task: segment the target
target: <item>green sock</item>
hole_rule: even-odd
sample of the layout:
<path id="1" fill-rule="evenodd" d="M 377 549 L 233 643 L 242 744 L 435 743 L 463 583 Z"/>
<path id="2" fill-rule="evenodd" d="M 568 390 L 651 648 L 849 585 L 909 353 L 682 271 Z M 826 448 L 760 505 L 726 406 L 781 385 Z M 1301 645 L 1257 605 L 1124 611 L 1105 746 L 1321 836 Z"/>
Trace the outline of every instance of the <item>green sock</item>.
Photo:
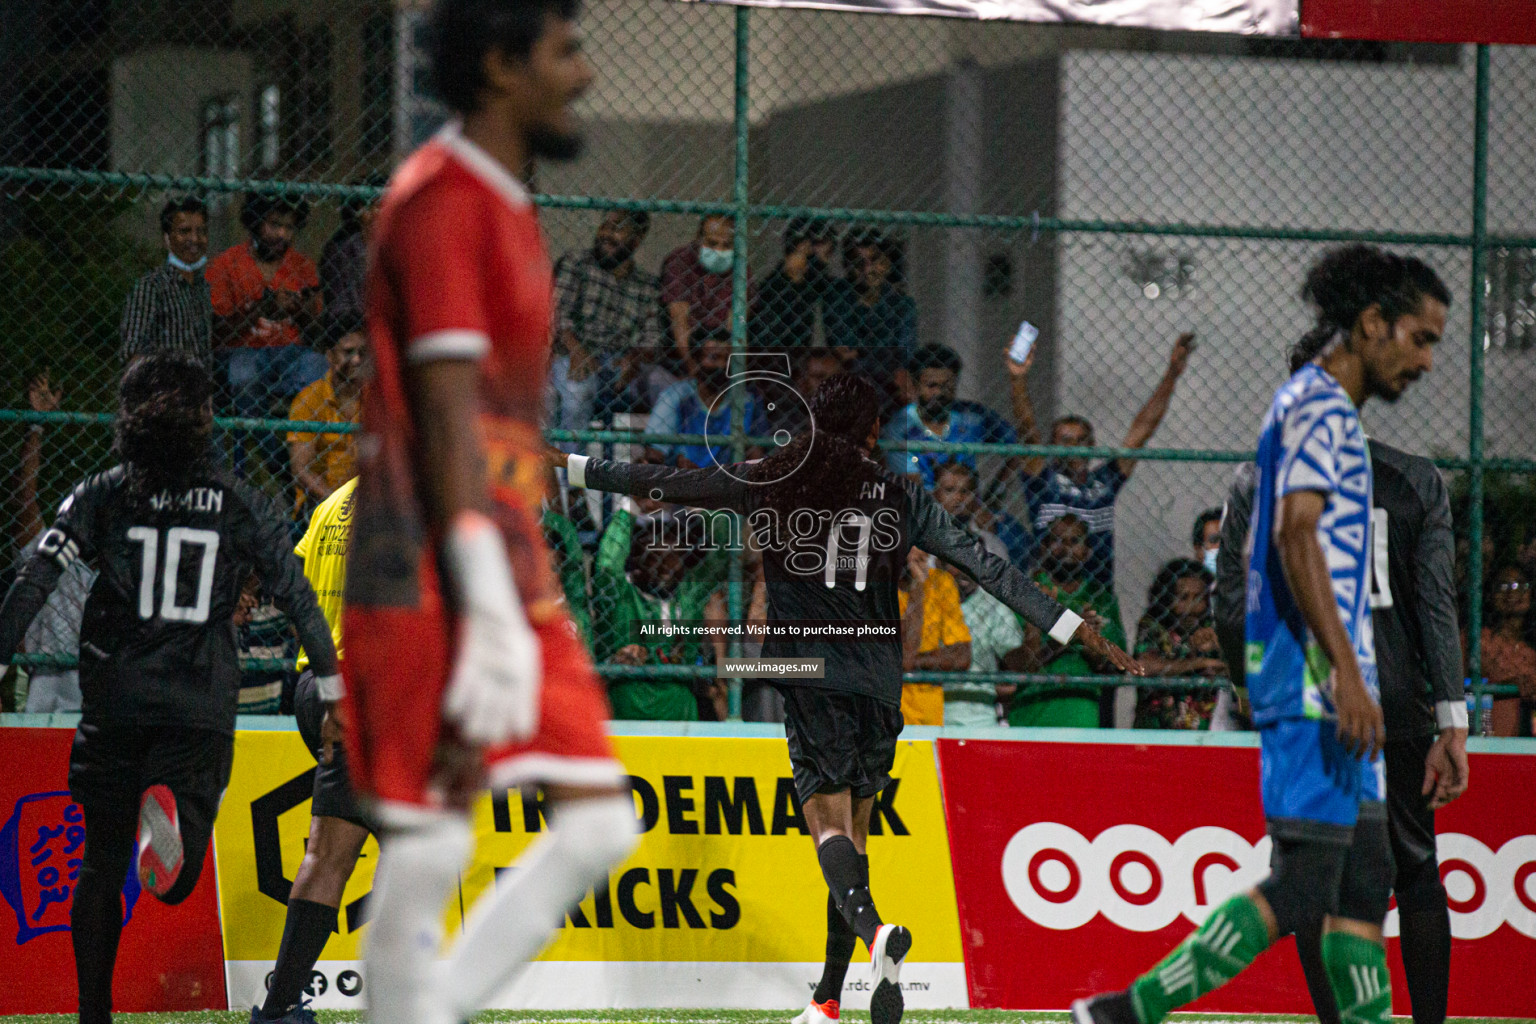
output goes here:
<path id="1" fill-rule="evenodd" d="M 1247 895 L 1239 895 L 1231 898 L 1215 910 L 1203 924 L 1152 970 L 1138 978 L 1130 987 L 1131 999 L 1141 1024 L 1158 1024 L 1172 1011 L 1225 984 L 1251 963 L 1269 944 L 1268 930 L 1260 910 Z"/>
<path id="2" fill-rule="evenodd" d="M 1343 932 L 1328 932 L 1321 938 L 1321 956 L 1339 1011 L 1341 1024 L 1385 1024 L 1391 1017 L 1391 995 L 1390 982 L 1384 947 L 1359 935 Z"/>

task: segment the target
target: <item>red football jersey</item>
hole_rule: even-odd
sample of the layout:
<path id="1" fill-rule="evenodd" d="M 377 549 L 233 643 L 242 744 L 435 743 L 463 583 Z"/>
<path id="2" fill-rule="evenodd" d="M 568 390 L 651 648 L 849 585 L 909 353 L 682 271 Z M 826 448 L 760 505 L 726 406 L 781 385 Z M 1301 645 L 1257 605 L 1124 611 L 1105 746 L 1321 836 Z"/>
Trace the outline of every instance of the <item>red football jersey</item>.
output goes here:
<path id="1" fill-rule="evenodd" d="M 478 358 L 479 431 L 486 455 L 494 518 L 504 531 L 508 554 L 531 622 L 538 623 L 554 615 L 560 594 L 539 524 L 546 477 L 539 429 L 551 344 L 552 272 L 534 206 L 522 183 L 451 125 L 409 157 L 392 178 L 377 218 L 367 282 L 367 325 L 375 363 L 375 376 L 365 390 L 362 405 L 364 437 L 359 447 L 360 485 L 349 561 L 347 603 L 359 607 L 418 607 L 437 601 L 434 537 L 426 515 L 414 426 L 401 371 L 407 362 L 446 358 Z"/>

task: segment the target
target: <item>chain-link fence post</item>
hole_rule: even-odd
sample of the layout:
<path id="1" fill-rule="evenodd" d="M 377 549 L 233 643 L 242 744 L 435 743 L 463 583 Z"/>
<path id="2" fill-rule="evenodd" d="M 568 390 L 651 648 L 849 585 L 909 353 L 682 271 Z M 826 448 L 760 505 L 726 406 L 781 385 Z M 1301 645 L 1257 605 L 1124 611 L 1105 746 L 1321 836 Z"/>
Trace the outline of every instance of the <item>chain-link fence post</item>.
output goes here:
<path id="1" fill-rule="evenodd" d="M 1487 250 L 1487 162 L 1490 47 L 1483 44 L 1476 46 L 1476 62 L 1472 228 L 1472 265 L 1470 291 L 1469 501 L 1468 608 L 1467 671 L 1472 684 L 1473 706 L 1470 725 L 1473 735 L 1483 731 L 1483 680 L 1481 672 L 1482 562 L 1484 471 L 1484 327 Z"/>

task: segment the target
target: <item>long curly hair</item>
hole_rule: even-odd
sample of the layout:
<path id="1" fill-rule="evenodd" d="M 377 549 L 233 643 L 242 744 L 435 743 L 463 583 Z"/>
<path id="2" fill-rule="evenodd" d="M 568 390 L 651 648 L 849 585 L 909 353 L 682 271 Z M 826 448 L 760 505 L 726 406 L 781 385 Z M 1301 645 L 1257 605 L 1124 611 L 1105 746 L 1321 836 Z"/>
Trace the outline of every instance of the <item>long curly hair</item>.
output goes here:
<path id="1" fill-rule="evenodd" d="M 131 489 L 139 496 L 183 488 L 210 471 L 213 382 L 207 370 L 196 361 L 176 353 L 155 353 L 134 361 L 123 375 L 119 390 L 119 405 L 115 423 L 115 454 L 125 467 Z"/>
<path id="2" fill-rule="evenodd" d="M 1452 299 L 1448 288 L 1434 270 L 1417 257 L 1399 255 L 1370 245 L 1356 243 L 1329 250 L 1309 270 L 1301 293 L 1303 300 L 1316 309 L 1316 324 L 1290 351 L 1291 373 L 1318 356 L 1336 337 L 1349 335 L 1363 311 L 1376 304 L 1389 324 L 1418 309 L 1426 294 L 1449 308 Z"/>
<path id="3" fill-rule="evenodd" d="M 756 464 L 749 479 L 766 486 L 765 504 L 784 517 L 801 508 L 837 511 L 855 506 L 863 483 L 877 479 L 882 468 L 866 455 L 863 446 L 878 421 L 883 394 L 867 377 L 841 372 L 825 380 L 810 401 L 811 424 L 779 450 Z"/>
<path id="4" fill-rule="evenodd" d="M 1199 562 L 1186 558 L 1177 558 L 1169 561 L 1160 568 L 1149 588 L 1145 616 L 1164 629 L 1171 631 L 1177 627 L 1178 620 L 1173 607 L 1179 580 L 1186 578 L 1198 578 L 1207 589 L 1214 581 L 1213 575 Z M 1206 618 L 1210 617 L 1210 609 L 1208 605 Z"/>

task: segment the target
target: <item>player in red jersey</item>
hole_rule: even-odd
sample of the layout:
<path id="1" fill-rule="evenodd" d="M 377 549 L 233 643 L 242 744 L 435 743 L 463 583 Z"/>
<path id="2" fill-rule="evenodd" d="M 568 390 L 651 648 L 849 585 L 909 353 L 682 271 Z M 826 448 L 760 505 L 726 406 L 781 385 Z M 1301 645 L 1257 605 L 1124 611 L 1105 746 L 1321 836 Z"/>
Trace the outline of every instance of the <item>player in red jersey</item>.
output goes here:
<path id="1" fill-rule="evenodd" d="M 575 0 L 437 0 L 430 18 L 430 65 L 437 95 L 459 116 L 397 169 L 378 214 L 367 288 L 367 321 L 377 372 L 364 394 L 360 476 L 346 589 L 348 755 L 354 780 L 381 832 L 365 980 L 376 1024 L 455 1024 L 470 1017 L 540 948 L 574 902 L 635 846 L 636 821 L 626 778 L 604 730 L 607 702 L 573 627 L 557 603 L 560 592 L 538 524 L 545 475 L 539 421 L 550 349 L 551 271 L 534 208 L 518 175 L 537 157 L 570 158 L 581 141 L 569 106 L 593 79 L 574 33 Z M 445 904 L 472 849 L 469 802 L 485 783 L 498 787 L 540 782 L 554 807 L 550 828 L 475 911 L 444 970 L 433 972 Z"/>

